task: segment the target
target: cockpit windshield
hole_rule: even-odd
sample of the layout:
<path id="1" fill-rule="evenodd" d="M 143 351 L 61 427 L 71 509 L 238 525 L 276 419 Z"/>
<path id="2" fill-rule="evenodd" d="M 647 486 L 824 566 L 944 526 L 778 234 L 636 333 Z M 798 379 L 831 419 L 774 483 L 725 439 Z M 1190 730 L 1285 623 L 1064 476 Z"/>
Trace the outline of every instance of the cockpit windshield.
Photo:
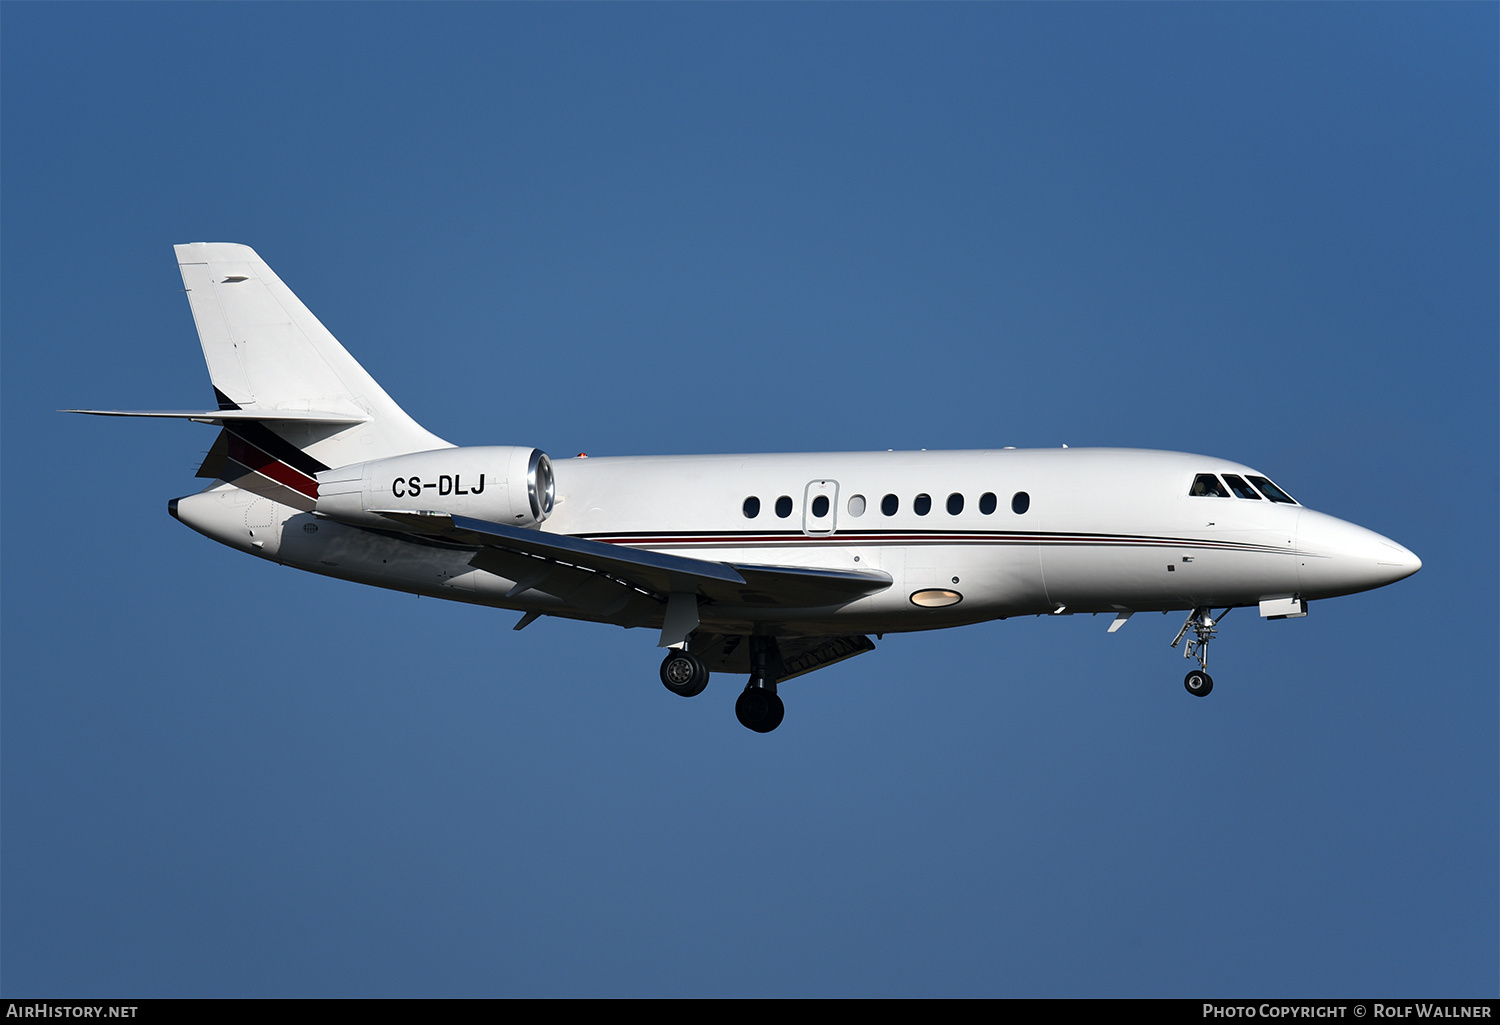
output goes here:
<path id="1" fill-rule="evenodd" d="M 1288 504 L 1299 504 L 1293 498 L 1279 488 L 1268 479 L 1262 476 L 1248 475 L 1250 481 L 1271 501 Z"/>
<path id="2" fill-rule="evenodd" d="M 1265 477 L 1254 475 L 1239 475 L 1226 473 L 1222 475 L 1223 480 L 1214 474 L 1202 473 L 1195 476 L 1189 491 L 1191 496 L 1229 498 L 1232 493 L 1235 498 L 1259 501 L 1263 495 L 1272 502 L 1296 505 L 1296 501 Z"/>
<path id="3" fill-rule="evenodd" d="M 1214 474 L 1199 474 L 1195 477 L 1189 493 L 1194 496 L 1219 497 L 1228 498 L 1230 494 Z"/>
<path id="4" fill-rule="evenodd" d="M 1259 500 L 1260 496 L 1241 476 L 1226 473 L 1223 478 L 1237 498 Z"/>

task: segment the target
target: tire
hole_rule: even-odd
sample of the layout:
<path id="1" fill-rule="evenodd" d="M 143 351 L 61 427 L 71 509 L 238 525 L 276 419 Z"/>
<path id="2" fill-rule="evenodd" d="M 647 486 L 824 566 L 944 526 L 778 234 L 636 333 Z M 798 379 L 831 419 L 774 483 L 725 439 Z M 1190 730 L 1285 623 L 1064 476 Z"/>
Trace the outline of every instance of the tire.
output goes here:
<path id="1" fill-rule="evenodd" d="M 672 693 L 682 697 L 693 697 L 701 694 L 708 684 L 710 673 L 703 661 L 690 653 L 674 650 L 669 652 L 662 662 L 660 672 L 661 683 Z"/>
<path id="2" fill-rule="evenodd" d="M 777 694 L 772 693 L 769 698 L 770 710 L 766 718 L 758 728 L 756 732 L 767 733 L 772 732 L 782 723 L 785 713 L 784 703 Z"/>
<path id="3" fill-rule="evenodd" d="M 1213 681 L 1211 676 L 1203 670 L 1191 670 L 1184 679 L 1184 685 L 1189 693 L 1199 697 L 1207 696 L 1213 690 Z"/>
<path id="4" fill-rule="evenodd" d="M 765 688 L 747 688 L 736 701 L 736 716 L 740 723 L 750 730 L 760 733 L 768 733 L 776 729 L 782 722 L 785 712 L 784 704 L 777 694 Z"/>

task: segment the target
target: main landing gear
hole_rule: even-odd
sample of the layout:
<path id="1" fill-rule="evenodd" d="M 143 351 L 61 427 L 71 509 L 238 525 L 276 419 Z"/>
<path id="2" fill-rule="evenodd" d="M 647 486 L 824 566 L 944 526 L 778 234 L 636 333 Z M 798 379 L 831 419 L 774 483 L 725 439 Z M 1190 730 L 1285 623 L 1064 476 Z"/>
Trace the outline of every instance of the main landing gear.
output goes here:
<path id="1" fill-rule="evenodd" d="M 759 733 L 770 733 L 783 722 L 785 707 L 776 690 L 776 672 L 782 663 L 773 638 L 751 637 L 750 641 L 751 671 L 750 680 L 736 702 L 735 712 L 739 722 L 747 728 Z M 661 664 L 660 677 L 663 684 L 671 693 L 684 697 L 693 697 L 702 693 L 709 681 L 710 671 L 702 658 L 686 650 L 670 649 Z"/>
<path id="2" fill-rule="evenodd" d="M 1184 649 L 1184 658 L 1193 657 L 1197 659 L 1199 668 L 1188 673 L 1184 679 L 1184 686 L 1189 693 L 1201 697 L 1207 696 L 1213 689 L 1213 680 L 1206 670 L 1208 643 L 1217 633 L 1217 625 L 1232 609 L 1227 609 L 1216 621 L 1213 617 L 1211 607 L 1199 607 L 1192 610 L 1170 646 L 1175 649 L 1190 629 L 1196 636 L 1189 639 Z"/>
<path id="3" fill-rule="evenodd" d="M 686 651 L 673 649 L 669 651 L 661 665 L 660 673 L 661 681 L 669 691 L 683 697 L 693 697 L 699 695 L 706 687 L 709 681 L 710 672 L 702 659 Z"/>
<path id="4" fill-rule="evenodd" d="M 775 675 L 770 668 L 774 639 L 752 636 L 750 640 L 751 648 L 751 677 L 735 706 L 736 716 L 742 725 L 758 733 L 768 733 L 776 729 L 782 722 L 785 712 L 784 704 L 777 694 Z"/>
<path id="5" fill-rule="evenodd" d="M 783 703 L 773 688 L 757 688 L 750 683 L 736 701 L 735 710 L 736 716 L 740 723 L 747 728 L 759 733 L 768 733 L 776 729 L 784 719 L 785 709 Z"/>

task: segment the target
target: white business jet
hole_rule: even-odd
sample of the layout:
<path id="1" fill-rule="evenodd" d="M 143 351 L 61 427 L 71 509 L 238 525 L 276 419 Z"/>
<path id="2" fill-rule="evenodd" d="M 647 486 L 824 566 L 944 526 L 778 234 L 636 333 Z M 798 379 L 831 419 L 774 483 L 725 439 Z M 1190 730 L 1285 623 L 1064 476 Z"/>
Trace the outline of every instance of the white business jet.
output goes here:
<path id="1" fill-rule="evenodd" d="M 1218 458 L 1162 451 L 1090 449 L 783 454 L 552 459 L 529 446 L 456 447 L 423 429 L 395 403 L 252 249 L 233 243 L 177 245 L 176 254 L 219 408 L 191 411 L 71 411 L 106 415 L 180 418 L 222 427 L 197 476 L 214 480 L 204 491 L 168 502 L 171 515 L 216 541 L 283 565 L 371 585 L 522 612 L 517 631 L 543 615 L 659 630 L 662 683 L 676 695 L 698 696 L 714 672 L 749 674 L 735 714 L 751 731 L 774 731 L 785 714 L 779 684 L 874 648 L 867 634 L 936 629 L 1024 615 L 1111 613 L 1111 634 L 1138 612 L 1188 612 L 1172 644 L 1198 663 L 1184 678 L 1190 694 L 1208 695 L 1207 648 L 1228 610 L 1254 606 L 1269 620 L 1303 617 L 1310 601 L 1372 589 L 1408 577 L 1422 566 L 1415 554 L 1376 533 L 1304 507 L 1258 470 Z"/>

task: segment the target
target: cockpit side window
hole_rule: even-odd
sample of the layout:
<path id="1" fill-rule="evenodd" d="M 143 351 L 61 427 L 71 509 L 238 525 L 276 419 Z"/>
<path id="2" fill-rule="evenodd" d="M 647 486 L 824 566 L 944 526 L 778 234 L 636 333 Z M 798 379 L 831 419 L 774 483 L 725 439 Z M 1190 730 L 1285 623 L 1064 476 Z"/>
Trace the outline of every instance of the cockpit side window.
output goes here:
<path id="1" fill-rule="evenodd" d="M 1199 474 L 1195 477 L 1189 493 L 1194 496 L 1221 497 L 1230 497 L 1229 493 L 1214 474 Z"/>
<path id="2" fill-rule="evenodd" d="M 1261 496 L 1252 489 L 1241 476 L 1226 473 L 1223 478 L 1237 498 L 1259 500 Z"/>
<path id="3" fill-rule="evenodd" d="M 1247 475 L 1249 479 L 1270 501 L 1289 504 L 1297 504 L 1294 499 L 1265 477 L 1253 475 Z"/>

